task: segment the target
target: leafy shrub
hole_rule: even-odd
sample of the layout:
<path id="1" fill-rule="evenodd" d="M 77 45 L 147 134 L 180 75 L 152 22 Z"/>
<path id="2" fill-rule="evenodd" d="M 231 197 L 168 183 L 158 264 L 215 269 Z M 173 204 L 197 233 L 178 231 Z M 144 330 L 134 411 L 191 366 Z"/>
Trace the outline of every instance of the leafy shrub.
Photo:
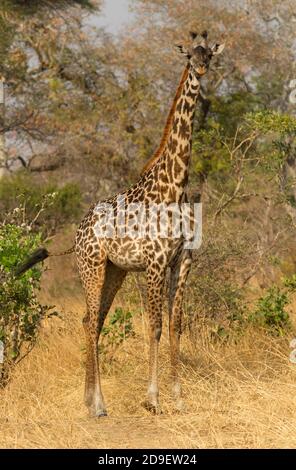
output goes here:
<path id="1" fill-rule="evenodd" d="M 22 205 L 25 209 L 25 216 L 27 220 L 36 220 L 36 225 L 38 229 L 46 227 L 47 232 L 55 230 L 58 226 L 68 222 L 75 222 L 80 215 L 81 207 L 81 196 L 79 187 L 75 184 L 69 182 L 60 188 L 53 182 L 37 182 L 28 174 L 21 172 L 0 180 L 0 212 L 4 214 L 12 211 Z"/>
<path id="2" fill-rule="evenodd" d="M 132 323 L 133 312 L 123 310 L 120 306 L 114 310 L 116 311 L 111 315 L 108 325 L 104 326 L 102 330 L 101 337 L 101 341 L 100 348 L 101 352 L 107 356 L 111 360 L 113 356 L 115 351 L 120 345 L 125 340 L 129 337 L 134 335 L 134 331 Z"/>
<path id="3" fill-rule="evenodd" d="M 215 175 L 219 174 L 220 178 L 225 172 L 229 172 L 231 164 L 228 151 L 223 143 L 224 136 L 220 125 L 212 120 L 210 120 L 208 128 L 199 130 L 194 137 L 192 149 L 193 171 L 198 174 L 206 177 L 209 175 Z"/>
<path id="4" fill-rule="evenodd" d="M 296 119 L 292 116 L 288 114 L 285 114 L 274 111 L 265 110 L 259 112 L 246 114 L 245 118 L 251 127 L 260 131 L 263 133 L 276 132 L 280 134 L 295 134 L 296 130 Z"/>
<path id="5" fill-rule="evenodd" d="M 36 292 L 39 288 L 40 284 L 41 270 L 40 265 L 31 269 L 19 278 L 15 278 L 12 274 L 16 265 L 21 262 L 35 249 L 40 245 L 41 235 L 30 232 L 30 227 L 25 224 L 20 225 L 5 223 L 0 224 L 0 302 L 1 306 L 0 317 L 0 339 L 4 347 L 4 356 L 2 366 L 0 369 L 0 385 L 5 385 L 9 377 L 12 367 L 31 351 L 36 341 L 38 330 L 41 320 L 52 315 L 50 307 L 41 305 L 36 296 Z"/>
<path id="6" fill-rule="evenodd" d="M 269 330 L 278 335 L 282 335 L 291 329 L 291 323 L 289 313 L 287 307 L 291 300 L 291 295 L 296 289 L 296 276 L 291 276 L 293 277 L 284 279 L 283 286 L 273 286 L 268 289 L 266 294 L 258 299 L 254 312 L 250 313 L 249 320 L 252 322 Z"/>

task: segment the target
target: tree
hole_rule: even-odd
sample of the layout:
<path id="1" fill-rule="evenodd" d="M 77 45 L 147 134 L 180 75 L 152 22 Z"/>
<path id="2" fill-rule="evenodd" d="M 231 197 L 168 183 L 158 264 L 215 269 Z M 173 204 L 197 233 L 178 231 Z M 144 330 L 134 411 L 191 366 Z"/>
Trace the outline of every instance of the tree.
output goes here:
<path id="1" fill-rule="evenodd" d="M 87 12 L 99 9 L 101 2 L 91 2 L 86 0 L 68 1 L 20 1 L 7 0 L 1 3 L 0 12 L 0 74 L 5 80 L 7 92 L 7 109 L 6 116 L 2 115 L 0 125 L 0 134 L 5 135 L 7 143 L 7 158 L 5 162 L 6 167 L 10 168 L 17 159 L 23 166 L 29 167 L 31 159 L 38 153 L 45 154 L 41 165 L 42 169 L 51 169 L 59 166 L 62 161 L 59 154 L 55 155 L 58 144 L 58 139 L 52 137 L 55 130 L 52 125 L 52 119 L 54 106 L 46 106 L 52 101 L 52 92 L 59 79 L 69 83 L 76 79 L 77 87 L 77 76 L 71 77 L 64 68 L 65 61 L 75 60 L 78 53 L 74 48 L 80 45 L 82 34 L 79 30 L 78 41 L 75 40 L 75 33 L 82 27 L 83 15 L 83 9 Z M 82 72 L 80 68 L 75 73 Z M 41 146 L 41 142 L 46 145 Z"/>

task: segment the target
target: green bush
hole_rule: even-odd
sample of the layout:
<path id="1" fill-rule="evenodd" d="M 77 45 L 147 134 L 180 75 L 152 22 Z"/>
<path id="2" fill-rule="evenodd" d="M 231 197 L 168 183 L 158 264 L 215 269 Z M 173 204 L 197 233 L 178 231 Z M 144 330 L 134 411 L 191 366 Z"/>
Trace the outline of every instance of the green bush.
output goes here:
<path id="1" fill-rule="evenodd" d="M 284 279 L 283 286 L 273 286 L 268 289 L 266 294 L 258 299 L 255 309 L 249 316 L 249 321 L 265 328 L 278 335 L 282 335 L 291 329 L 291 323 L 289 313 L 286 308 L 290 304 L 291 298 L 291 294 L 295 292 L 296 288 L 296 276 L 291 276 L 293 277 Z"/>
<path id="2" fill-rule="evenodd" d="M 9 377 L 12 367 L 24 357 L 33 347 L 36 341 L 38 330 L 41 320 L 52 315 L 50 307 L 41 305 L 36 297 L 36 293 L 40 285 L 41 269 L 40 265 L 33 268 L 28 271 L 19 278 L 13 277 L 13 269 L 20 263 L 35 249 L 40 245 L 41 235 L 31 232 L 30 227 L 23 224 L 19 226 L 9 223 L 5 224 L 3 222 L 0 226 L 0 303 L 1 307 L 0 316 L 0 339 L 4 347 L 4 356 L 0 371 L 0 385 L 5 385 Z"/>
<path id="3" fill-rule="evenodd" d="M 54 182 L 38 182 L 32 179 L 31 175 L 23 172 L 18 173 L 0 180 L 0 213 L 5 214 L 12 211 L 20 206 L 24 208 L 25 213 L 24 218 L 31 221 L 36 219 L 36 224 L 37 228 L 50 232 L 55 231 L 57 227 L 69 222 L 75 222 L 79 218 L 81 210 L 81 195 L 79 187 L 76 184 L 68 183 L 59 188 Z"/>

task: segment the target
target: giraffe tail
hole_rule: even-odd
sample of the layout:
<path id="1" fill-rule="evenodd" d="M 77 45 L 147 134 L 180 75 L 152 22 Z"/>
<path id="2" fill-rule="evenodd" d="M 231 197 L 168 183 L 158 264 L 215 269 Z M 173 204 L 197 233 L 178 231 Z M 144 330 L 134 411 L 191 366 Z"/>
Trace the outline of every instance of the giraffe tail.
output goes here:
<path id="1" fill-rule="evenodd" d="M 26 261 L 15 268 L 14 274 L 15 276 L 19 276 L 23 274 L 32 267 L 38 263 L 43 261 L 47 258 L 53 256 L 61 256 L 73 253 L 75 248 L 73 245 L 71 248 L 65 251 L 58 253 L 49 253 L 47 249 L 45 248 L 40 248 L 34 251 L 31 256 L 29 256 Z"/>

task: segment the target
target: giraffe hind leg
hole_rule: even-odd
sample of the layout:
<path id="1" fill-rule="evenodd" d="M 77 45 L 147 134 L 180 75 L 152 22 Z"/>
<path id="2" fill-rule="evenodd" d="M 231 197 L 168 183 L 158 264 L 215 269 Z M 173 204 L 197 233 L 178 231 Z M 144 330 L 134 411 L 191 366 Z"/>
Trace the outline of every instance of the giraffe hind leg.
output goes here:
<path id="1" fill-rule="evenodd" d="M 172 388 L 173 397 L 175 401 L 176 407 L 179 411 L 183 408 L 182 393 L 179 378 L 179 365 L 180 343 L 180 339 L 182 327 L 182 323 L 183 309 L 182 310 L 183 296 L 186 282 L 192 263 L 192 256 L 190 251 L 188 250 L 182 252 L 181 256 L 172 267 L 170 279 L 169 300 L 169 326 L 170 346 L 171 366 Z"/>
<path id="2" fill-rule="evenodd" d="M 151 264 L 147 270 L 147 282 L 148 304 L 149 337 L 150 339 L 149 364 L 149 379 L 147 395 L 147 399 L 142 404 L 147 410 L 155 414 L 161 414 L 159 403 L 158 372 L 158 348 L 162 330 L 162 296 L 165 277 L 165 268 L 160 269 L 159 265 L 155 264 Z"/>

